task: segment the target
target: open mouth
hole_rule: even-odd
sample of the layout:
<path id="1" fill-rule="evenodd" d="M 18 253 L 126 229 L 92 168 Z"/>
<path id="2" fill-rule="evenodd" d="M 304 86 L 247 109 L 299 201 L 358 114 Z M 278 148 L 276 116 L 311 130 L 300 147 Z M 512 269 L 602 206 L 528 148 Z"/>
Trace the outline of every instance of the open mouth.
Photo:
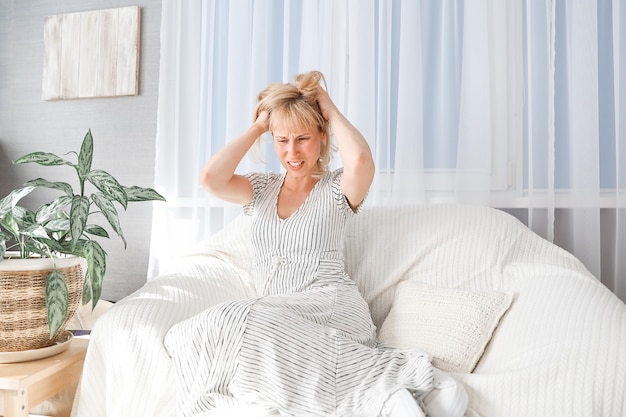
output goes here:
<path id="1" fill-rule="evenodd" d="M 304 163 L 304 161 L 294 162 L 290 162 L 292 161 L 288 162 L 289 165 L 295 168 L 299 167 L 300 166 Z"/>

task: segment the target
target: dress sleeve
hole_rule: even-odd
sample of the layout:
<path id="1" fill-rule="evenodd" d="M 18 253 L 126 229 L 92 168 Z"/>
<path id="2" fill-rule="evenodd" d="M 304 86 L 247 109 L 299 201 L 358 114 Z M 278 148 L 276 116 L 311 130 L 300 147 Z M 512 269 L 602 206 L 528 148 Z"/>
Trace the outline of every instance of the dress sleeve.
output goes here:
<path id="1" fill-rule="evenodd" d="M 255 207 L 258 203 L 259 199 L 273 176 L 276 176 L 271 172 L 252 172 L 244 175 L 250 182 L 253 188 L 253 197 L 251 201 L 243 206 L 243 213 L 249 216 L 254 215 Z"/>
<path id="2" fill-rule="evenodd" d="M 343 172 L 343 168 L 339 168 L 331 172 L 331 178 L 333 194 L 334 199 L 341 211 L 345 213 L 348 217 L 359 214 L 367 197 L 367 195 L 364 199 L 357 207 L 354 211 L 350 206 L 346 197 L 342 192 L 340 183 Z"/>

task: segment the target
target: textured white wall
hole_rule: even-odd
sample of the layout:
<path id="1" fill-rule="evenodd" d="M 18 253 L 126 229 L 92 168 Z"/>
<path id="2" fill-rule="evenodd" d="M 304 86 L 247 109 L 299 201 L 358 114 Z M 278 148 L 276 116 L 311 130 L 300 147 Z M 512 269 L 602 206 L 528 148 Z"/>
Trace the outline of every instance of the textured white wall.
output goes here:
<path id="1" fill-rule="evenodd" d="M 78 149 L 85 133 L 90 128 L 94 137 L 94 154 L 93 167 L 107 170 L 125 185 L 153 186 L 159 65 L 161 0 L 120 0 L 116 1 L 90 0 L 3 0 L 0 9 L 0 197 L 27 180 L 38 177 L 75 183 L 73 170 L 68 167 L 41 168 L 35 165 L 13 165 L 11 161 L 24 154 L 35 151 L 47 151 L 59 154 Z M 43 39 L 44 20 L 46 15 L 113 8 L 138 5 L 141 9 L 141 52 L 138 96 L 51 101 L 42 100 L 42 83 L 44 48 Z M 103 293 L 103 299 L 118 300 L 145 283 L 148 260 L 152 209 L 152 202 L 131 204 L 127 212 L 120 208 L 120 221 L 129 246 L 125 251 L 121 241 L 114 239 L 103 245 L 108 254 L 108 267 Z M 38 198 L 31 198 L 28 205 L 38 206 Z"/>

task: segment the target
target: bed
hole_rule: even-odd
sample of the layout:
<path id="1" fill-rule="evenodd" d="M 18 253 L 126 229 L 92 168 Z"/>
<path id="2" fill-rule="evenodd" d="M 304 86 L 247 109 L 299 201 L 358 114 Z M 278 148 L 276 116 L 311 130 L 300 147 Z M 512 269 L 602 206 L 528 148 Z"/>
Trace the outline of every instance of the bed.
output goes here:
<path id="1" fill-rule="evenodd" d="M 346 267 L 368 301 L 382 343 L 420 347 L 431 353 L 435 365 L 452 373 L 465 387 L 469 395 L 468 417 L 537 416 L 626 416 L 626 305 L 598 281 L 574 256 L 536 235 L 514 217 L 502 211 L 486 207 L 454 204 L 416 206 L 368 207 L 349 225 L 345 243 Z M 176 415 L 176 394 L 174 369 L 163 340 L 173 325 L 221 301 L 255 297 L 249 275 L 251 251 L 247 237 L 250 219 L 242 215 L 178 260 L 173 267 L 109 309 L 95 324 L 72 413 L 73 417 L 170 417 Z M 242 407 L 240 415 L 253 416 L 262 414 Z M 235 409 L 223 415 L 237 415 Z"/>

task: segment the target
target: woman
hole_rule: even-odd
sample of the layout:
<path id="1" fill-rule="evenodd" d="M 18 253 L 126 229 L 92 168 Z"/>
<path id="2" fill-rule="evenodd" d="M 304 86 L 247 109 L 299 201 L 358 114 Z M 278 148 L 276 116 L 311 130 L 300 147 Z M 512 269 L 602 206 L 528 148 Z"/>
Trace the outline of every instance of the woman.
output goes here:
<path id="1" fill-rule="evenodd" d="M 362 135 L 340 112 L 320 84 L 324 79 L 320 72 L 297 75 L 295 84 L 272 84 L 259 94 L 255 120 L 247 130 L 219 151 L 207 162 L 200 175 L 200 181 L 209 192 L 227 201 L 243 205 L 245 213 L 252 216 L 251 239 L 256 253 L 254 277 L 258 298 L 221 304 L 177 325 L 168 334 L 166 344 L 173 357 L 179 383 L 179 409 L 183 415 L 196 415 L 240 403 L 261 405 L 270 413 L 299 416 L 424 416 L 411 392 L 424 401 L 431 397 L 445 398 L 433 391 L 433 372 L 428 355 L 418 350 L 399 350 L 379 345 L 367 305 L 354 283 L 345 272 L 342 257 L 343 232 L 346 222 L 358 213 L 372 182 L 375 169 L 370 149 Z M 272 131 L 275 151 L 284 169 L 283 173 L 234 174 L 237 166 L 258 138 L 267 131 Z M 332 149 L 330 133 L 331 126 L 344 168 L 329 172 L 328 167 Z M 456 401 L 460 387 L 449 379 L 452 395 Z M 180 344 L 183 334 L 187 341 Z"/>

